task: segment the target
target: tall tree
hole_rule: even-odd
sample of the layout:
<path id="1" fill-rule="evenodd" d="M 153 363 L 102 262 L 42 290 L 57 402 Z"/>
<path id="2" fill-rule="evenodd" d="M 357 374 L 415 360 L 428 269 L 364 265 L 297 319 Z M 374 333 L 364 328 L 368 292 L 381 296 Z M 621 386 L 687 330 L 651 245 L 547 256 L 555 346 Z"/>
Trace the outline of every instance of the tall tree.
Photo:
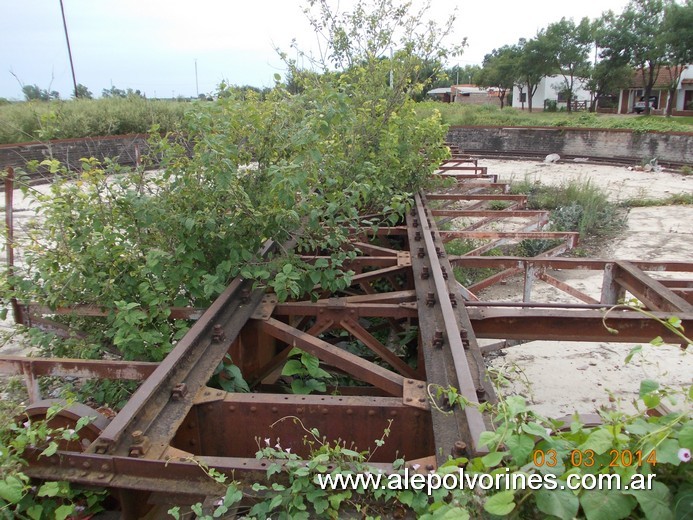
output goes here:
<path id="1" fill-rule="evenodd" d="M 74 97 L 76 98 L 83 99 L 93 99 L 93 95 L 91 91 L 84 85 L 80 83 L 81 84 L 77 84 Z"/>
<path id="2" fill-rule="evenodd" d="M 593 96 L 591 101 L 590 112 L 594 112 L 599 104 L 599 100 L 613 94 L 618 94 L 620 89 L 627 88 L 633 77 L 633 70 L 627 62 L 605 59 L 598 62 L 591 70 L 591 75 L 585 86 L 591 91 Z"/>
<path id="3" fill-rule="evenodd" d="M 483 62 L 483 66 L 477 80 L 480 86 L 497 88 L 499 91 L 500 108 L 503 109 L 508 91 L 512 89 L 516 82 L 518 75 L 517 62 L 520 52 L 518 46 L 510 46 L 506 45 L 498 49 L 494 49 L 491 53 L 486 55 Z"/>
<path id="4" fill-rule="evenodd" d="M 532 99 L 535 94 L 542 79 L 556 70 L 553 67 L 553 59 L 551 55 L 551 48 L 547 39 L 544 34 L 540 33 L 535 38 L 528 40 L 520 39 L 518 45 L 519 52 L 518 56 L 517 67 L 518 75 L 517 84 L 521 91 L 527 89 L 528 110 L 532 113 Z"/>
<path id="5" fill-rule="evenodd" d="M 572 111 L 572 102 L 577 80 L 587 78 L 591 67 L 589 56 L 593 43 L 592 24 L 588 18 L 583 18 L 577 26 L 573 20 L 564 18 L 557 22 L 550 24 L 545 30 L 540 32 L 539 38 L 543 40 L 547 59 L 552 69 L 564 78 L 560 89 L 566 96 L 568 113 Z"/>
<path id="6" fill-rule="evenodd" d="M 52 99 L 59 99 L 60 95 L 58 91 L 50 91 L 46 89 L 42 89 L 35 84 L 33 85 L 22 85 L 22 91 L 27 101 L 37 100 L 40 101 L 48 101 Z"/>
<path id="7" fill-rule="evenodd" d="M 603 46 L 602 57 L 609 58 L 625 58 L 637 71 L 643 82 L 646 105 L 645 115 L 650 113 L 650 104 L 649 100 L 660 70 L 666 59 L 666 39 L 663 32 L 665 12 L 665 7 L 671 4 L 670 0 L 631 0 L 622 14 L 617 16 L 610 12 L 605 15 L 605 30 L 603 38 Z"/>
<path id="8" fill-rule="evenodd" d="M 688 0 L 683 5 L 675 3 L 668 4 L 665 8 L 664 26 L 663 31 L 665 46 L 665 59 L 664 66 L 667 70 L 669 79 L 666 112 L 667 118 L 672 115 L 674 107 L 674 101 L 679 82 L 684 71 L 693 60 L 693 0 Z"/>

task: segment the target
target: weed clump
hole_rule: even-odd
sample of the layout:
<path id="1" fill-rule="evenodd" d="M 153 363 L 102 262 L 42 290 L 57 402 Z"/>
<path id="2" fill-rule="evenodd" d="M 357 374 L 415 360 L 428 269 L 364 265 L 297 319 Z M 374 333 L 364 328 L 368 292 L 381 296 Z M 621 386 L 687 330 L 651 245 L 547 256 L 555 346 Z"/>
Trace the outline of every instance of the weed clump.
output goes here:
<path id="1" fill-rule="evenodd" d="M 529 209 L 551 210 L 549 229 L 555 231 L 575 231 L 581 233 L 581 239 L 588 242 L 609 238 L 619 232 L 625 226 L 625 215 L 618 205 L 608 200 L 607 194 L 589 181 L 583 182 L 574 180 L 557 186 L 551 186 L 525 179 L 521 182 L 513 184 L 511 189 L 513 193 L 522 193 L 528 195 L 527 204 Z"/>

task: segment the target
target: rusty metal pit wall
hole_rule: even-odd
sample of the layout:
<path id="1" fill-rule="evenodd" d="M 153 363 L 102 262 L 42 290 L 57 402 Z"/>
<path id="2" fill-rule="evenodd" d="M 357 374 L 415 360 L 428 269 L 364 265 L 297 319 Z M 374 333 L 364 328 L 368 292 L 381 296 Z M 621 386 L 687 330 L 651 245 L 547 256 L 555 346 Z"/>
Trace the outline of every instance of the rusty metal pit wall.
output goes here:
<path id="1" fill-rule="evenodd" d="M 390 432 L 383 447 L 376 449 L 372 463 L 386 472 L 398 456 L 431 470 L 451 457 L 484 454 L 478 437 L 493 424 L 473 406 L 451 408 L 434 397 L 435 389 L 453 386 L 472 404 L 496 399 L 486 373 L 484 354 L 530 340 L 545 339 L 645 342 L 659 335 L 666 341 L 678 340 L 671 332 L 636 311 L 623 309 L 609 313 L 608 324 L 621 332 L 615 338 L 602 325 L 604 313 L 628 291 L 643 302 L 655 317 L 666 318 L 674 311 L 688 330 L 693 329 L 693 264 L 689 262 L 651 262 L 559 257 L 578 243 L 577 233 L 545 233 L 548 212 L 526 210 L 526 196 L 508 194 L 508 187 L 473 158 L 456 154 L 437 172 L 457 181 L 451 189 L 416 195 L 416 203 L 405 222 L 370 233 L 370 228 L 353 230 L 351 245 L 359 254 L 348 267 L 355 271 L 351 286 L 338 293 L 323 293 L 320 299 L 282 302 L 245 280 L 235 279 L 208 309 L 172 308 L 172 316 L 197 322 L 161 363 L 0 357 L 0 373 L 24 376 L 32 401 L 41 399 L 37 381 L 40 376 L 124 378 L 141 382 L 139 388 L 115 417 L 102 423 L 83 446 L 67 446 L 50 458 L 29 452 L 27 474 L 40 479 L 56 479 L 108 488 L 117 493 L 123 517 L 137 518 L 157 504 L 217 495 L 221 491 L 190 458 L 214 467 L 246 485 L 263 479 L 270 461 L 255 458 L 256 451 L 268 441 L 305 457 L 310 447 L 303 441 L 314 427 L 330 441 L 360 450 L 372 450 L 387 428 Z M 324 394 L 300 395 L 288 394 L 280 373 L 293 347 L 315 355 L 326 369 L 355 384 L 329 387 Z M 206 386 L 217 366 L 229 351 L 251 387 L 252 394 L 226 393 Z M 19 315 L 27 325 L 51 328 L 53 315 L 67 312 L 95 316 L 102 310 L 85 307 L 51 309 L 21 301 Z M 519 241 L 548 238 L 559 244 L 535 257 L 482 256 L 488 250 Z M 575 269 L 602 273 L 601 294 L 589 295 L 554 276 L 556 272 Z M 523 278 L 515 301 L 484 301 L 482 290 L 512 277 Z M 534 301 L 532 287 L 540 279 L 575 299 L 569 304 Z M 454 239 L 475 240 L 480 245 L 464 256 L 446 254 L 445 243 Z M 454 268 L 483 269 L 484 277 L 465 287 L 456 282 Z M 381 332 L 397 333 L 416 331 L 403 351 L 394 350 Z M 340 344 L 339 337 L 348 337 L 360 344 L 358 356 Z M 438 225 L 457 218 L 465 223 L 443 232 Z M 497 224 L 515 221 L 512 231 L 496 231 Z M 266 255 L 277 246 L 269 241 L 258 254 Z M 660 272 L 679 273 L 676 280 L 661 278 Z M 491 203 L 501 200 L 506 209 L 490 210 Z M 39 402 L 33 407 L 37 418 L 43 409 Z M 84 411 L 62 419 L 75 421 Z M 303 256 L 304 261 L 316 261 L 320 256 Z M 481 344 L 479 338 L 496 340 Z"/>
<path id="2" fill-rule="evenodd" d="M 199 456 L 222 457 L 253 457 L 260 448 L 267 446 L 266 438 L 271 446 L 279 445 L 283 448 L 307 458 L 311 447 L 306 441 L 310 436 L 303 427 L 315 428 L 330 442 L 344 443 L 347 448 L 361 452 L 376 449 L 375 440 L 381 438 L 388 427 L 392 431 L 383 446 L 374 452 L 373 462 L 391 462 L 400 457 L 412 460 L 429 456 L 433 447 L 433 436 L 429 413 L 420 409 L 404 405 L 401 398 L 315 395 L 231 394 L 209 390 L 216 400 L 194 406 L 182 424 L 172 441 L 172 446 Z"/>

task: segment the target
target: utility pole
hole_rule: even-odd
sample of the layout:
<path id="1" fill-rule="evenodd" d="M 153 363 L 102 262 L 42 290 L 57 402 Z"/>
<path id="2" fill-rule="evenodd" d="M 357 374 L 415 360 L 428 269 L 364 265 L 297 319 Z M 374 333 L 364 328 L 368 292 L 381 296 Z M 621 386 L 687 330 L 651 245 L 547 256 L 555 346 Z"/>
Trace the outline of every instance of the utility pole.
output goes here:
<path id="1" fill-rule="evenodd" d="M 61 10 L 64 29 L 67 45 L 70 64 L 71 68 L 74 90 L 74 95 L 76 99 L 78 96 L 78 92 L 76 79 L 73 61 L 66 20 L 63 2 L 63 0 L 59 0 Z"/>
<path id="2" fill-rule="evenodd" d="M 196 88 L 196 94 L 199 99 L 199 93 L 198 74 L 197 59 L 195 59 L 195 70 Z"/>
<path id="3" fill-rule="evenodd" d="M 390 51 L 390 73 L 389 78 L 390 88 L 393 89 L 394 87 L 394 78 L 393 65 L 394 67 L 393 60 L 393 50 L 391 46 Z"/>

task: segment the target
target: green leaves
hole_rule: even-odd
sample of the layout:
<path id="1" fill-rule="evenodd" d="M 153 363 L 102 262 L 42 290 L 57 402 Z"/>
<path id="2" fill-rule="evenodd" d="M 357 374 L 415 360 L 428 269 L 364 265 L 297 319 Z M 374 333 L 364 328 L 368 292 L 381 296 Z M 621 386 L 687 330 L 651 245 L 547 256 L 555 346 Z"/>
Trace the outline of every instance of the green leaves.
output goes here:
<path id="1" fill-rule="evenodd" d="M 291 384 L 292 393 L 301 394 L 309 394 L 315 392 L 326 392 L 326 384 L 323 379 L 329 379 L 331 375 L 319 367 L 319 358 L 295 348 L 290 353 L 291 358 L 286 362 L 282 371 L 282 375 L 295 377 Z"/>
<path id="2" fill-rule="evenodd" d="M 514 491 L 502 491 L 489 497 L 484 503 L 484 509 L 489 513 L 498 516 L 506 516 L 515 509 L 514 496 Z"/>
<path id="3" fill-rule="evenodd" d="M 641 398 L 650 393 L 655 391 L 659 388 L 659 384 L 655 381 L 651 380 L 643 380 L 640 385 L 639 395 Z"/>
<path id="4" fill-rule="evenodd" d="M 672 507 L 672 499 L 671 494 L 666 485 L 660 482 L 653 482 L 652 489 L 648 490 L 628 490 L 623 492 L 635 497 L 647 520 L 669 520 L 674 518 Z"/>
<path id="5" fill-rule="evenodd" d="M 551 490 L 541 489 L 536 492 L 536 500 L 537 508 L 545 514 L 560 518 L 562 520 L 569 520 L 576 517 L 579 507 L 579 502 L 578 498 L 572 491 L 559 489 Z"/>
<path id="6" fill-rule="evenodd" d="M 640 386 L 639 395 L 643 402 L 647 407 L 648 409 L 652 409 L 658 406 L 661 402 L 661 398 L 658 391 L 659 385 L 656 381 L 650 380 L 643 380 Z"/>
<path id="7" fill-rule="evenodd" d="M 13 475 L 9 475 L 0 481 L 0 498 L 10 504 L 15 504 L 20 501 L 25 491 L 25 485 L 20 479 Z"/>
<path id="8" fill-rule="evenodd" d="M 503 458 L 503 452 L 492 452 L 480 458 L 486 467 L 491 468 L 496 466 L 500 463 Z"/>
<path id="9" fill-rule="evenodd" d="M 522 466 L 529 460 L 534 450 L 535 446 L 533 438 L 527 435 L 513 435 L 506 439 L 505 443 L 512 456 L 513 459 L 517 465 Z"/>
<path id="10" fill-rule="evenodd" d="M 611 490 L 607 491 L 597 490 L 584 491 L 580 498 L 580 502 L 587 520 L 619 520 L 628 517 L 636 505 L 636 501 L 631 497 L 623 494 L 619 491 Z"/>
<path id="11" fill-rule="evenodd" d="M 600 429 L 595 430 L 589 435 L 587 439 L 579 448 L 581 451 L 591 450 L 598 454 L 603 454 L 613 446 L 614 440 L 614 435 L 606 429 Z"/>

